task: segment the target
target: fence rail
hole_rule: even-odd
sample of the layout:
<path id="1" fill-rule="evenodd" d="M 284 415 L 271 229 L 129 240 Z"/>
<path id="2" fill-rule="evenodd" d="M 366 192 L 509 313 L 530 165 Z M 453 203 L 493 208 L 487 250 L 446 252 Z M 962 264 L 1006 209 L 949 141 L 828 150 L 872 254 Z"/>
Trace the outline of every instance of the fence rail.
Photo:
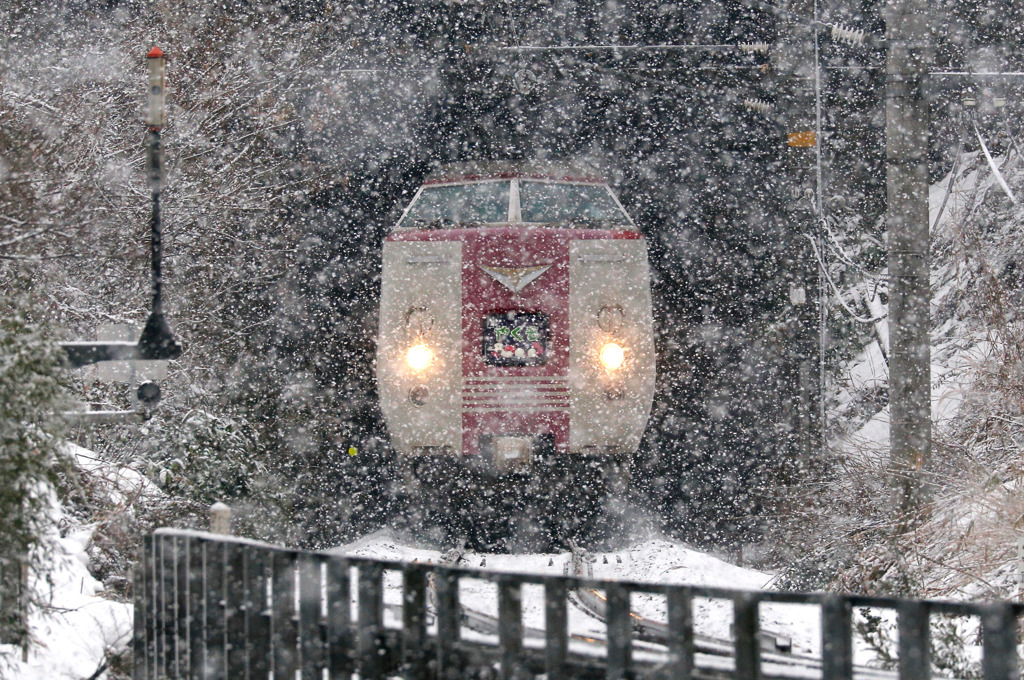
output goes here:
<path id="1" fill-rule="evenodd" d="M 214 678 L 295 680 L 300 671 L 302 678 L 401 677 L 413 679 L 481 677 L 522 678 L 544 673 L 547 678 L 688 678 L 732 677 L 741 680 L 780 677 L 819 677 L 838 680 L 880 675 L 853 666 L 853 609 L 863 607 L 895 610 L 898 630 L 898 670 L 889 676 L 917 680 L 931 677 L 929 626 L 933 614 L 978 618 L 982 635 L 982 673 L 985 680 L 1017 680 L 1017 626 L 1024 606 L 1014 603 L 968 603 L 677 586 L 482 571 L 419 563 L 405 563 L 291 550 L 227 536 L 161 529 L 146 539 L 134 577 L 135 619 L 133 650 L 135 680 Z M 788 667 L 762 652 L 757 638 L 761 603 L 790 603 L 816 606 L 820 609 L 823 654 L 815 664 Z M 734 642 L 730 658 L 711 663 L 694 652 L 693 611 L 694 597 L 732 602 Z M 586 588 L 605 592 L 607 637 L 600 649 L 575 649 L 568 627 L 568 592 Z M 462 635 L 466 615 L 459 603 L 460 579 L 488 580 L 497 586 L 497 636 Z M 668 617 L 661 655 L 634 649 L 631 596 L 640 592 L 665 596 Z M 521 596 L 524 584 L 543 587 L 545 625 L 540 639 L 525 634 Z M 402 605 L 384 603 L 384 573 L 402 574 Z"/>

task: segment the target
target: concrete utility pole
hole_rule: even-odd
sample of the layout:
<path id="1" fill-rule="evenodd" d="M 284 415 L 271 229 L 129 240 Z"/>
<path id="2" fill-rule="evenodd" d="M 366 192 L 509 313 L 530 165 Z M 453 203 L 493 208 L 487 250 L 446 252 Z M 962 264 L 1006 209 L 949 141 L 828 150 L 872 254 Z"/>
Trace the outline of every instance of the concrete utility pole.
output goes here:
<path id="1" fill-rule="evenodd" d="M 926 0 L 888 0 L 886 11 L 887 40 L 886 97 L 887 211 L 889 286 L 889 326 L 890 330 L 889 385 L 891 420 L 891 466 L 899 490 L 901 511 L 911 514 L 920 506 L 924 492 L 923 469 L 930 457 L 931 434 L 930 339 L 928 164 L 930 113 L 925 91 L 928 69 L 932 61 L 929 6 Z"/>
<path id="2" fill-rule="evenodd" d="M 814 16 L 814 0 L 789 0 L 779 3 L 779 40 L 774 56 L 774 69 L 779 79 L 779 124 L 786 143 L 785 173 L 788 182 L 785 209 L 790 254 L 787 262 L 791 324 L 785 381 L 797 388 L 796 397 L 788 408 L 788 420 L 797 456 L 806 465 L 822 447 L 820 351 L 820 293 L 818 265 L 807 237 L 818 233 L 815 214 L 819 139 L 816 120 L 816 61 L 814 28 L 811 23 Z"/>

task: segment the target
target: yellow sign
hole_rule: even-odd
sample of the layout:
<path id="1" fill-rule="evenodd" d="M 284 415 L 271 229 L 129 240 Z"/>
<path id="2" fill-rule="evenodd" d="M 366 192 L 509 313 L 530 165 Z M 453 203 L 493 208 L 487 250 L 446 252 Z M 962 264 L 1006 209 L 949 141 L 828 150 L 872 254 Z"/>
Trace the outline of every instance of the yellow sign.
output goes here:
<path id="1" fill-rule="evenodd" d="M 356 447 L 349 447 L 348 451 L 348 455 L 351 456 L 355 456 L 357 455 L 357 451 Z"/>
<path id="2" fill-rule="evenodd" d="M 813 131 L 803 131 L 799 132 L 789 133 L 787 139 L 788 146 L 793 147 L 800 147 L 804 148 L 816 146 L 816 133 Z"/>

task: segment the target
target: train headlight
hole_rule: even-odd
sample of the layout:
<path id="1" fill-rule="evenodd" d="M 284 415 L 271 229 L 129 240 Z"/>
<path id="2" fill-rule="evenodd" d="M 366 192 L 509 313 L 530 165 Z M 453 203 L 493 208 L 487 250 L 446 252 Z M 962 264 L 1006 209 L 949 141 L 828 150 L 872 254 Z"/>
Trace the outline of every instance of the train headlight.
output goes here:
<path id="1" fill-rule="evenodd" d="M 425 370 L 433 361 L 433 352 L 423 343 L 412 346 L 408 351 L 406 357 L 409 367 L 417 371 Z"/>
<path id="2" fill-rule="evenodd" d="M 609 342 L 602 346 L 599 355 L 600 361 L 607 369 L 612 370 L 620 368 L 624 361 L 624 351 L 622 347 L 614 342 Z"/>

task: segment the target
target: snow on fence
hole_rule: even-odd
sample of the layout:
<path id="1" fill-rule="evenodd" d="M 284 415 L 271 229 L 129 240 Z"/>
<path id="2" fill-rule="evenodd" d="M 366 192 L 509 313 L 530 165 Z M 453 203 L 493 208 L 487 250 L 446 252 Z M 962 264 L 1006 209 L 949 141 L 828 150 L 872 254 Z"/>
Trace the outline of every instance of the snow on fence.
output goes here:
<path id="1" fill-rule="evenodd" d="M 1018 620 L 1024 605 L 1013 603 L 970 603 L 662 585 L 495 572 L 294 550 L 222 535 L 162 529 L 147 537 L 134 576 L 135 619 L 133 648 L 135 680 L 214 678 L 295 680 L 300 671 L 302 678 L 348 678 L 402 677 L 411 679 L 481 677 L 519 678 L 542 674 L 551 680 L 566 678 L 675 678 L 734 677 L 739 679 L 823 677 L 832 680 L 896 675 L 853 665 L 853 609 L 861 607 L 895 610 L 898 630 L 898 678 L 921 680 L 931 672 L 929 626 L 933 615 L 978 617 L 983 638 L 981 666 L 985 680 L 1018 679 L 1016 644 Z M 791 660 L 762 650 L 758 637 L 760 603 L 808 604 L 820 608 L 823 658 Z M 693 598 L 732 601 L 734 642 L 725 660 L 694 653 Z M 569 633 L 569 592 L 584 589 L 604 592 L 607 635 L 598 652 L 578 648 L 585 641 Z M 459 606 L 459 582 L 464 578 L 489 581 L 497 585 L 496 635 L 480 635 L 466 627 L 479 614 Z M 657 635 L 662 654 L 653 654 L 649 644 L 635 651 L 638 618 L 630 609 L 630 597 L 637 592 L 665 596 L 668 620 Z M 523 629 L 522 587 L 531 584 L 544 588 L 544 630 Z M 384 573 L 402 574 L 402 604 L 385 604 Z"/>

